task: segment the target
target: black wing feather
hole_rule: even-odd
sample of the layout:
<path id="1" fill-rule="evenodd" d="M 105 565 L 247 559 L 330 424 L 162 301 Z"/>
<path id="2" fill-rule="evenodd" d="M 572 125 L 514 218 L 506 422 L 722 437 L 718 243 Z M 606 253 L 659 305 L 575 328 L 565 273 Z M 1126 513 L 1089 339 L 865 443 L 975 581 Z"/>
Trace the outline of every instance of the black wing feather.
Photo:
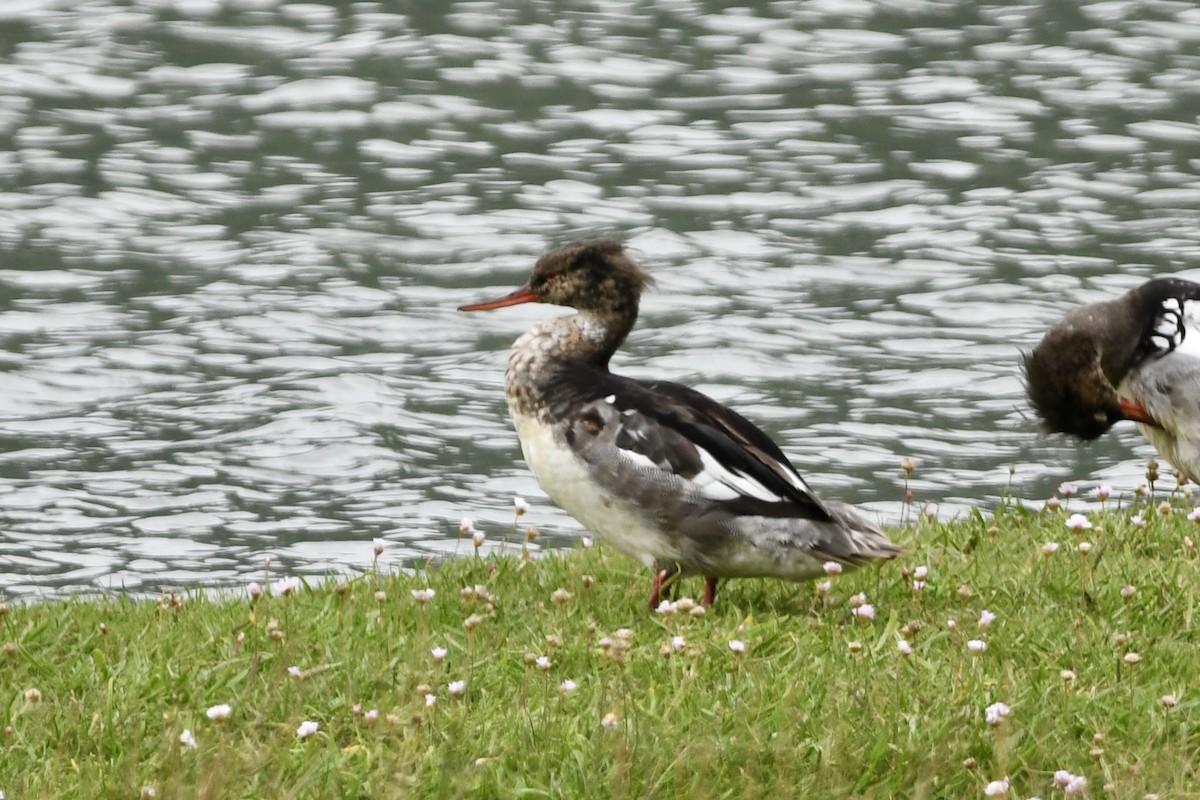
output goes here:
<path id="1" fill-rule="evenodd" d="M 711 454 L 726 470 L 746 476 L 788 502 L 778 503 L 745 496 L 723 502 L 724 508 L 732 513 L 758 516 L 803 517 L 823 521 L 832 521 L 832 516 L 819 499 L 787 478 L 784 471 L 798 478 L 803 487 L 803 479 L 779 447 L 752 422 L 694 389 L 668 381 L 641 381 L 594 369 L 580 368 L 562 372 L 552 394 L 556 398 L 555 411 L 565 416 L 580 405 L 611 397 L 611 405 L 619 411 L 641 414 L 676 436 L 656 437 L 638 436 L 636 426 L 631 424 L 616 441 L 619 446 L 647 456 L 657 464 L 688 477 L 698 474 L 704 468 L 694 447 L 681 447 L 682 441 L 690 442 Z"/>

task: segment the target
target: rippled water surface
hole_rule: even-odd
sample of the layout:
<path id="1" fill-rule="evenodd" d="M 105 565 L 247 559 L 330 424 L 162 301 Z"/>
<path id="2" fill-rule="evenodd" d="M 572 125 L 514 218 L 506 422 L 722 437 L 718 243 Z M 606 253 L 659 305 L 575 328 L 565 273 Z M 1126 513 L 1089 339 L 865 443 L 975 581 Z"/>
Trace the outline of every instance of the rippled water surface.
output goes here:
<path id="1" fill-rule="evenodd" d="M 494 541 L 511 529 L 513 493 L 529 496 L 545 545 L 570 543 L 578 526 L 547 503 L 521 461 L 501 395 L 507 345 L 547 309 L 526 307 L 466 317 L 455 306 L 518 286 L 541 251 L 579 238 L 611 234 L 627 241 L 660 284 L 615 367 L 629 374 L 679 379 L 735 406 L 775 436 L 818 490 L 896 518 L 903 485 L 902 456 L 920 463 L 911 487 L 944 516 L 996 499 L 1010 479 L 1023 497 L 1046 497 L 1064 478 L 1107 480 L 1128 491 L 1150 450 L 1130 428 L 1089 447 L 1038 435 L 1024 411 L 1016 354 L 1071 305 L 1115 295 L 1153 274 L 1200 268 L 1200 9 L 1190 2 L 1004 3 L 828 0 L 761 2 L 731 12 L 716 2 L 457 2 L 404 4 L 286 3 L 273 0 L 5 0 L 0 18 L 0 595 L 125 588 L 137 591 L 248 580 L 271 554 L 277 569 L 312 574 L 367 567 L 373 536 L 392 540 L 383 561 L 393 565 L 459 550 L 458 519 L 471 514 Z"/>

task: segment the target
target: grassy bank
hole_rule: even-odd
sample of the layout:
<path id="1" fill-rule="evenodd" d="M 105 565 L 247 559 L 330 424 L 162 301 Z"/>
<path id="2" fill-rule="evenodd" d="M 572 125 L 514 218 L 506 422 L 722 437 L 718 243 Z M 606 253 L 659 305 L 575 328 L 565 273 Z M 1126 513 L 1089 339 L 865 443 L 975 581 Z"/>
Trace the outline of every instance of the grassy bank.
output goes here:
<path id="1" fill-rule="evenodd" d="M 1168 508 L 1156 501 L 1087 515 L 1091 529 L 1068 527 L 1072 507 L 1031 513 L 1014 504 L 952 523 L 921 522 L 894 533 L 910 553 L 881 569 L 837 576 L 829 589 L 770 581 L 731 581 L 709 613 L 652 614 L 644 607 L 650 576 L 603 546 L 533 561 L 518 556 L 462 559 L 416 575 L 371 575 L 257 598 L 72 601 L 8 607 L 0 621 L 0 788 L 9 798 L 156 797 L 757 797 L 1058 797 L 1194 797 L 1200 794 L 1200 738 L 1195 729 L 1200 669 L 1194 616 L 1200 567 L 1192 541 L 1200 536 L 1185 497 Z M 1055 787 L 1057 769 L 1086 779 Z M 861 592 L 874 613 L 851 610 Z M 208 710 L 226 704 L 227 719 L 209 719 Z M 683 594 L 699 595 L 700 580 L 683 584 Z M 304 738 L 296 732 L 306 720 L 319 728 Z M 918 566 L 928 567 L 923 587 L 913 585 Z M 429 587 L 435 595 L 423 604 L 412 593 Z"/>

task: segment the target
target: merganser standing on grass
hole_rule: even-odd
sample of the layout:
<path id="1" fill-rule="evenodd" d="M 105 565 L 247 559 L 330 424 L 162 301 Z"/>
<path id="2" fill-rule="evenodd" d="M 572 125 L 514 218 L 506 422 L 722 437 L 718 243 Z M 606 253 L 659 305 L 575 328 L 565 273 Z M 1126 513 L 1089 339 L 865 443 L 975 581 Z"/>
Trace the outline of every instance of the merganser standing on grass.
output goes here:
<path id="1" fill-rule="evenodd" d="M 818 500 L 778 446 L 748 420 L 693 389 L 671 382 L 635 380 L 611 373 L 608 361 L 635 325 L 642 290 L 652 282 L 613 239 L 600 239 L 561 247 L 539 258 L 526 285 L 503 297 L 460 307 L 462 311 L 485 311 L 533 301 L 574 307 L 579 313 L 540 322 L 514 342 L 506 375 L 506 397 L 526 461 L 550 498 L 608 544 L 654 570 L 651 608 L 659 607 L 665 585 L 673 576 L 705 575 L 704 604 L 712 604 L 720 578 L 763 577 L 803 580 L 822 575 L 827 561 L 851 568 L 901 552 L 876 526 L 845 504 Z"/>
<path id="2" fill-rule="evenodd" d="M 1086 440 L 1097 438 L 1122 419 L 1133 420 L 1166 461 L 1194 482 L 1200 479 L 1200 284 L 1177 278 L 1154 278 L 1116 299 L 1080 307 L 1051 328 L 1033 351 L 1022 358 L 1028 395 L 1047 431 L 1067 433 Z"/>

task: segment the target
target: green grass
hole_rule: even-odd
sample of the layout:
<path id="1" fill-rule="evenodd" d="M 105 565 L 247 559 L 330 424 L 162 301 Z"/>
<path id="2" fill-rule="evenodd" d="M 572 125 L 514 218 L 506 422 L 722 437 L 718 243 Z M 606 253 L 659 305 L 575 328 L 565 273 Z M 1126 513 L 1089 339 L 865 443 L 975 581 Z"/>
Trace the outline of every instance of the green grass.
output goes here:
<path id="1" fill-rule="evenodd" d="M 76 600 L 7 607 L 0 623 L 0 787 L 9 798 L 136 798 L 148 786 L 161 798 L 655 797 L 982 798 L 987 781 L 1009 777 L 1011 798 L 1067 796 L 1051 780 L 1059 768 L 1087 777 L 1086 797 L 1200 796 L 1200 738 L 1195 725 L 1200 683 L 1195 616 L 1200 564 L 1187 536 L 1200 539 L 1200 527 L 1185 516 L 1191 505 L 1179 498 L 1168 516 L 1149 506 L 1146 529 L 1134 528 L 1131 509 L 1091 514 L 1095 529 L 1079 534 L 1066 528 L 1067 511 L 1032 513 L 1013 503 L 948 524 L 924 522 L 893 532 L 909 551 L 893 564 L 837 577 L 826 596 L 812 585 L 748 579 L 725 584 L 718 605 L 702 617 L 648 613 L 649 573 L 604 547 L 535 560 L 515 556 L 459 559 L 417 575 L 365 575 L 339 587 L 335 579 L 281 598 L 164 601 Z M 873 622 L 853 617 L 849 599 L 861 591 L 876 608 Z M 984 708 L 1000 700 L 1013 710 L 998 728 L 985 723 Z M 930 569 L 925 590 L 914 593 L 909 572 L 920 564 Z M 204 712 L 222 702 L 233 707 L 229 719 L 215 723 Z M 319 722 L 320 732 L 304 740 L 295 731 L 304 719 Z M 426 585 L 437 595 L 423 608 L 410 592 Z M 478 583 L 492 596 L 463 598 L 461 589 Z M 984 608 L 997 614 L 987 631 L 976 625 Z M 972 656 L 967 640 L 986 640 L 986 652 Z M 664 654 L 675 635 L 686 638 L 682 651 Z M 448 683 L 466 680 L 463 696 L 450 696 Z M 184 729 L 194 732 L 195 749 L 178 743 Z M 552 663 L 544 673 L 529 659 L 545 655 Z M 696 597 L 702 582 L 693 578 L 681 588 Z M 1045 541 L 1060 542 L 1058 553 L 1042 555 Z M 1084 538 L 1096 545 L 1085 557 L 1076 548 Z M 899 654 L 900 638 L 911 641 L 912 656 Z M 439 645 L 449 651 L 441 664 L 430 653 Z M 562 603 L 551 598 L 560 587 L 571 593 Z"/>

